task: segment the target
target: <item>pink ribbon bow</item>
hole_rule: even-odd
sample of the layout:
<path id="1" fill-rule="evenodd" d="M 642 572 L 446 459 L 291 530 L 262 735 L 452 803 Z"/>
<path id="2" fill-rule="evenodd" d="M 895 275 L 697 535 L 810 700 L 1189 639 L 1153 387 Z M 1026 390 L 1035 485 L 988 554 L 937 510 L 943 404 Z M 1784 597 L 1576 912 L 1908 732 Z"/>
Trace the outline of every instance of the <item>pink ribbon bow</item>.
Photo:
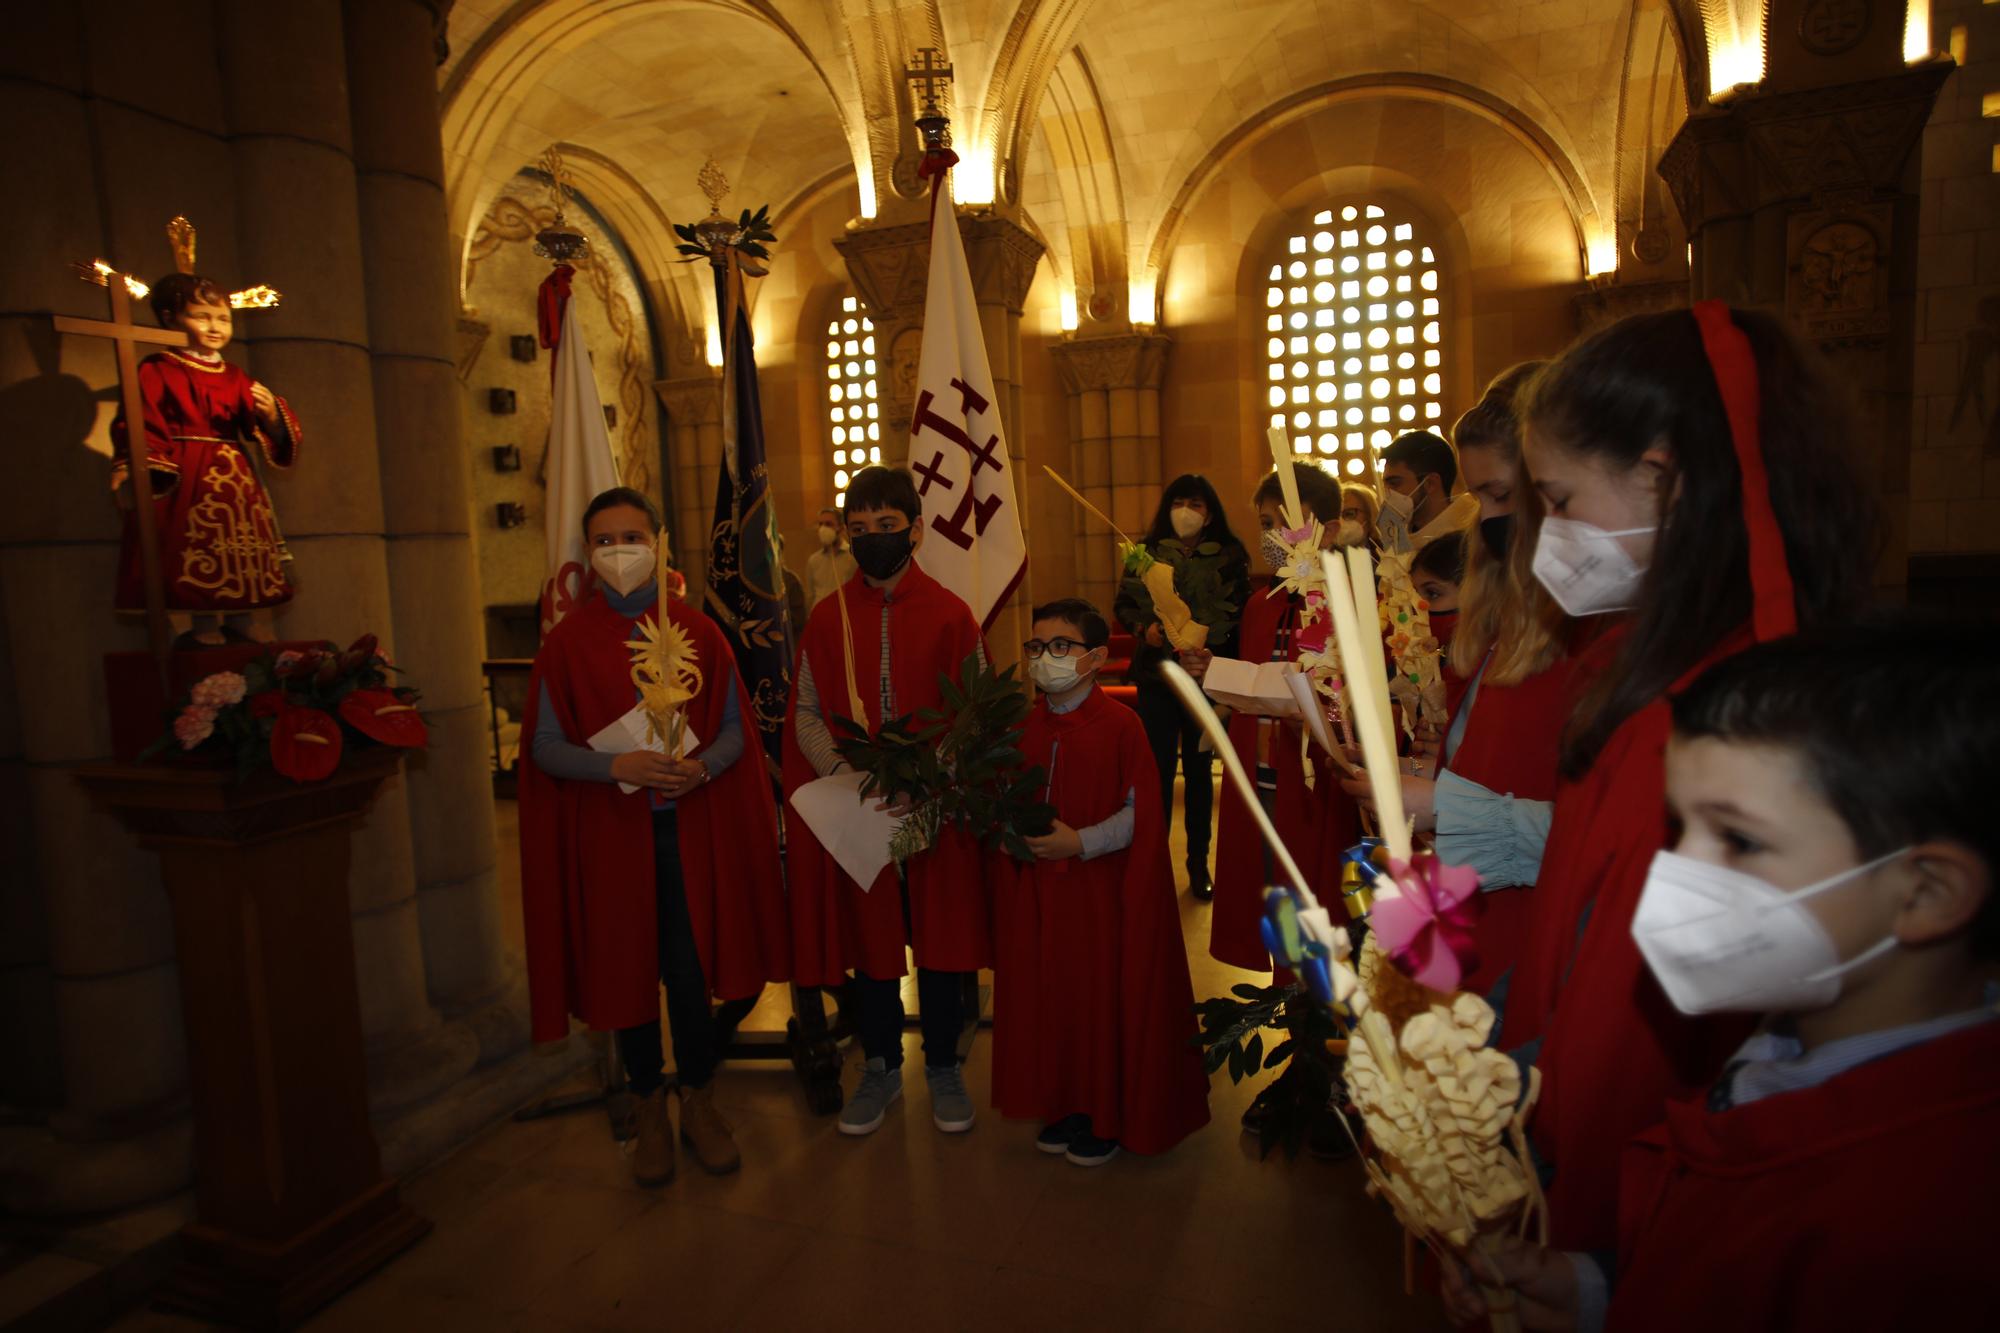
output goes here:
<path id="1" fill-rule="evenodd" d="M 1478 873 L 1469 867 L 1447 865 L 1430 853 L 1419 853 L 1411 863 L 1392 859 L 1389 870 L 1397 891 L 1394 895 L 1378 894 L 1370 917 L 1371 928 L 1384 951 L 1400 970 L 1425 987 L 1448 993 L 1456 990 L 1464 975 L 1478 966 L 1473 930 L 1481 908 Z"/>

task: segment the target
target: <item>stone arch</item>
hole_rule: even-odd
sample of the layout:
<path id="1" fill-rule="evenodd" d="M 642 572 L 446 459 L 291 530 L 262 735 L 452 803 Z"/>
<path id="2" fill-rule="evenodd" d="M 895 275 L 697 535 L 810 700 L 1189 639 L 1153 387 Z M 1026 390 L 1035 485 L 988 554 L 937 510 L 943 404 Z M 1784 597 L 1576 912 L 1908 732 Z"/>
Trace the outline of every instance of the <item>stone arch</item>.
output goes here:
<path id="1" fill-rule="evenodd" d="M 1449 78 L 1420 75 L 1366 76 L 1335 80 L 1298 93 L 1244 121 L 1213 145 L 1184 177 L 1156 225 L 1140 276 L 1163 281 L 1189 204 L 1204 191 L 1231 160 L 1259 140 L 1304 117 L 1329 107 L 1379 99 L 1423 102 L 1453 107 L 1501 129 L 1540 161 L 1563 200 L 1575 230 L 1580 278 L 1588 230 L 1601 220 L 1584 172 L 1539 124 L 1490 93 Z"/>
<path id="2" fill-rule="evenodd" d="M 1117 321 L 1126 315 L 1127 275 L 1127 218 L 1116 145 L 1091 69 L 1080 48 L 1071 47 L 1055 64 L 1040 95 L 1039 142 L 1060 208 L 1058 225 L 1050 228 L 1050 259 L 1074 295 L 1080 313 L 1098 321 Z M 1024 164 L 1033 144 L 1024 127 L 1018 142 L 1016 162 Z"/>
<path id="3" fill-rule="evenodd" d="M 774 33 L 807 62 L 856 161 L 865 161 L 865 147 L 845 108 L 856 98 L 840 68 L 830 69 L 813 51 L 832 48 L 839 41 L 825 12 L 809 6 L 794 23 L 768 0 L 521 0 L 504 18 L 485 29 L 451 71 L 441 94 L 448 216 L 461 261 L 472 227 L 502 182 L 527 161 L 504 160 L 523 155 L 508 148 L 507 136 L 526 100 L 580 48 L 632 25 L 678 12 L 718 12 L 737 15 Z M 636 234 L 653 229 L 648 212 L 665 222 L 668 210 L 650 192 L 603 162 L 593 199 L 603 208 L 633 213 Z M 800 25 L 827 28 L 811 41 Z M 684 294 L 672 303 L 680 313 L 691 308 Z"/>

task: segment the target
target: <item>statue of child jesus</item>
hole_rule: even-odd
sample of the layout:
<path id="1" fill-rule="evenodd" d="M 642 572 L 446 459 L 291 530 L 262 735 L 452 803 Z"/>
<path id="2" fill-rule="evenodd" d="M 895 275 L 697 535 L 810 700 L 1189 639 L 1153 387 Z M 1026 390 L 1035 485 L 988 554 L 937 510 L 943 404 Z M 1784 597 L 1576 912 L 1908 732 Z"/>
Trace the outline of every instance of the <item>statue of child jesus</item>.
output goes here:
<path id="1" fill-rule="evenodd" d="M 139 367 L 148 463 L 168 610 L 193 614 L 193 629 L 180 640 L 179 647 L 207 646 L 248 638 L 249 611 L 287 604 L 294 594 L 285 568 L 286 554 L 270 500 L 246 451 L 257 447 L 274 467 L 289 467 L 296 457 L 302 427 L 284 400 L 220 355 L 232 336 L 232 313 L 227 294 L 209 278 L 180 272 L 162 279 L 148 295 L 160 326 L 187 332 L 191 345 L 146 356 Z M 143 609 L 142 566 L 125 460 L 121 456 L 114 469 L 112 485 L 126 513 L 116 600 L 118 610 Z M 117 439 L 124 429 L 122 411 L 113 428 Z"/>

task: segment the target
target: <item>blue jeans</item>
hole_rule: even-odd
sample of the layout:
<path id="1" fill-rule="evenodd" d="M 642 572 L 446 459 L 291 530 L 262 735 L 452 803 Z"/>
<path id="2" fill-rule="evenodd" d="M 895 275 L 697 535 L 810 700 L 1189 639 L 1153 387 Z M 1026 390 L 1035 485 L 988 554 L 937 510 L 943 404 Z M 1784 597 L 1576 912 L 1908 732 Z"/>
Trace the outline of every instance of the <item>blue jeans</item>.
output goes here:
<path id="1" fill-rule="evenodd" d="M 653 813 L 659 972 L 663 984 L 676 1061 L 676 1084 L 692 1090 L 708 1084 L 721 1058 L 718 1033 L 688 910 L 679 852 L 675 810 L 665 809 Z M 615 1035 L 632 1092 L 645 1097 L 663 1084 L 665 1063 L 661 1025 L 657 1019 L 617 1031 Z"/>

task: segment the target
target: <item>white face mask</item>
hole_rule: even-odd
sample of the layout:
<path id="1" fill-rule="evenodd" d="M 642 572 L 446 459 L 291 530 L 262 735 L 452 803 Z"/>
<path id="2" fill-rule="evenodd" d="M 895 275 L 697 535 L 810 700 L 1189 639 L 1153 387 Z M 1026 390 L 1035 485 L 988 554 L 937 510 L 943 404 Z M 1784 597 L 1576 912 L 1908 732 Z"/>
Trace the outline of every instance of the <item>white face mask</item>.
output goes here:
<path id="1" fill-rule="evenodd" d="M 1057 658 L 1045 652 L 1042 657 L 1034 660 L 1030 666 L 1032 676 L 1039 689 L 1048 694 L 1061 694 L 1075 687 L 1082 677 L 1077 664 L 1078 658 L 1083 654 L 1077 654 L 1064 658 Z"/>
<path id="2" fill-rule="evenodd" d="M 1361 545 L 1365 537 L 1362 526 L 1358 521 L 1350 519 L 1341 519 L 1336 532 L 1336 544 L 1341 547 L 1349 547 Z"/>
<path id="3" fill-rule="evenodd" d="M 1675 1007 L 1689 1016 L 1717 1012 L 1798 1012 L 1823 1008 L 1839 997 L 1841 976 L 1896 947 L 1896 937 L 1889 935 L 1843 964 L 1833 941 L 1804 901 L 1851 881 L 1905 854 L 1907 847 L 1790 893 L 1748 874 L 1663 850 L 1655 855 L 1630 930 L 1651 971 Z"/>
<path id="4" fill-rule="evenodd" d="M 1632 606 L 1645 571 L 1617 541 L 1617 537 L 1652 533 L 1656 527 L 1607 531 L 1582 522 L 1556 517 L 1543 519 L 1533 559 L 1533 573 L 1567 615 L 1579 617 L 1621 610 Z"/>
<path id="5" fill-rule="evenodd" d="M 1260 550 L 1263 557 L 1274 571 L 1280 569 L 1288 562 L 1288 551 L 1275 530 L 1265 529 L 1260 539 Z"/>
<path id="6" fill-rule="evenodd" d="M 1413 495 L 1391 490 L 1385 487 L 1381 497 L 1381 517 L 1385 519 L 1393 517 L 1407 526 L 1415 507 Z"/>
<path id="7" fill-rule="evenodd" d="M 834 545 L 837 537 L 837 530 L 833 525 L 822 523 L 817 526 L 817 533 L 819 544 L 823 547 L 830 547 Z"/>
<path id="8" fill-rule="evenodd" d="M 1183 541 L 1191 540 L 1202 531 L 1206 524 L 1205 516 L 1199 511 L 1190 506 L 1177 506 L 1170 512 L 1170 521 L 1176 535 Z"/>
<path id="9" fill-rule="evenodd" d="M 643 545 L 619 545 L 593 548 L 591 559 L 592 565 L 600 580 L 619 595 L 628 595 L 642 587 L 654 576 L 657 558 L 654 549 Z"/>

